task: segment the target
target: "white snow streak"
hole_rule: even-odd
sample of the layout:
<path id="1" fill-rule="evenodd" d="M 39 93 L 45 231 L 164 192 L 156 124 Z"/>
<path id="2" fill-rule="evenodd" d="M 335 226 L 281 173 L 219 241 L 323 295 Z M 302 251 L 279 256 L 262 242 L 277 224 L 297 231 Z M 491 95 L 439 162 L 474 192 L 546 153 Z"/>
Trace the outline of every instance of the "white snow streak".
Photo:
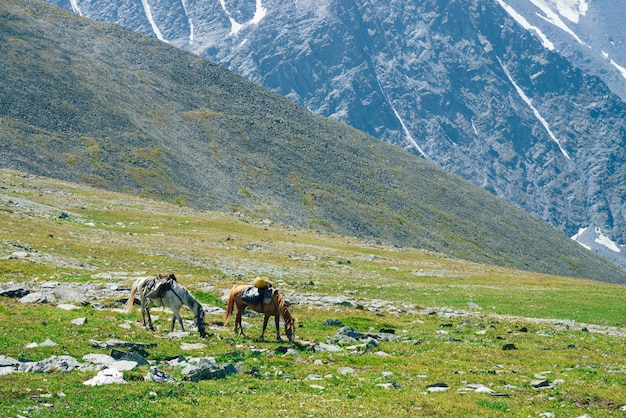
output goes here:
<path id="1" fill-rule="evenodd" d="M 155 34 L 160 41 L 167 42 L 164 38 L 154 20 L 152 14 L 151 9 L 147 1 L 148 0 L 142 0 L 142 4 L 148 20 Z"/>
<path id="2" fill-rule="evenodd" d="M 239 23 L 233 18 L 231 14 L 227 8 L 224 0 L 220 0 L 221 7 L 228 17 L 230 21 L 231 25 L 230 35 L 236 34 L 247 24 L 257 24 L 264 18 L 267 13 L 267 9 L 262 5 L 262 0 L 256 0 L 256 7 L 254 16 L 251 20 L 243 24 Z"/>
<path id="3" fill-rule="evenodd" d="M 532 25 L 521 15 L 515 11 L 512 7 L 507 4 L 502 0 L 496 0 L 507 13 L 522 26 L 526 29 L 530 31 L 534 31 L 538 35 L 541 40 L 544 47 L 550 50 L 556 50 L 553 44 L 538 27 Z"/>
<path id="4" fill-rule="evenodd" d="M 588 0 L 553 0 L 556 7 L 560 14 L 572 22 L 578 24 L 580 16 L 586 15 L 588 8 Z"/>
<path id="5" fill-rule="evenodd" d="M 532 110 L 535 116 L 542 124 L 551 138 L 559 147 L 564 156 L 569 160 L 571 159 L 565 149 L 563 149 L 559 141 L 551 130 L 550 126 L 545 119 L 533 105 L 531 100 L 515 82 L 512 77 L 508 70 L 504 65 L 498 57 L 498 60 L 505 73 L 515 88 L 517 92 L 522 99 Z"/>
<path id="6" fill-rule="evenodd" d="M 617 64 L 615 61 L 611 59 L 610 62 L 612 65 L 618 69 L 622 76 L 622 77 L 626 78 L 626 68 L 623 67 Z"/>
<path id="7" fill-rule="evenodd" d="M 405 134 L 407 139 L 414 148 L 425 158 L 429 160 L 430 159 L 421 148 L 417 143 L 410 133 L 406 125 L 401 117 L 387 96 L 384 90 L 381 81 L 377 75 L 377 80 L 380 90 L 384 97 L 386 102 L 390 105 L 396 117 L 400 123 L 403 130 Z"/>
<path id="8" fill-rule="evenodd" d="M 191 18 L 189 15 L 187 7 L 186 0 L 181 0 L 182 5 L 186 16 L 188 20 L 189 28 L 189 44 L 193 44 L 195 36 L 194 31 L 194 26 Z"/>
<path id="9" fill-rule="evenodd" d="M 534 5 L 542 11 L 545 15 L 536 14 L 537 16 L 559 28 L 574 38 L 579 44 L 592 48 L 582 41 L 567 25 L 559 16 L 556 12 L 553 11 L 546 1 L 542 0 L 530 0 Z M 580 7 L 576 7 L 576 13 L 571 6 L 572 1 L 559 0 L 555 5 L 561 14 L 566 13 L 566 18 L 577 24 L 580 14 L 578 11 Z M 586 13 L 586 3 L 583 11 Z M 579 0 L 575 0 L 576 4 Z"/>
<path id="10" fill-rule="evenodd" d="M 78 0 L 70 0 L 71 6 L 74 13 L 80 15 L 78 16 L 83 16 L 82 12 L 78 4 Z"/>
<path id="11" fill-rule="evenodd" d="M 256 24 L 257 24 L 264 18 L 267 13 L 267 9 L 263 7 L 262 2 L 262 0 L 256 0 L 256 6 L 255 13 L 252 19 L 249 23 Z"/>

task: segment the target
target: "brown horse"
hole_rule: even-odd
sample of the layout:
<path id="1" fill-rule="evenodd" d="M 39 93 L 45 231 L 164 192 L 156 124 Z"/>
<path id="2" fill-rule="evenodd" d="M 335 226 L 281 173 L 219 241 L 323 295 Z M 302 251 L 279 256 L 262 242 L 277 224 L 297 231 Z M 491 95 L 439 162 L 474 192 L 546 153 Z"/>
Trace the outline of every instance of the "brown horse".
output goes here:
<path id="1" fill-rule="evenodd" d="M 245 291 L 254 286 L 250 285 L 235 285 L 232 289 L 229 295 L 227 309 L 224 322 L 225 327 L 233 311 L 235 304 L 237 307 L 237 312 L 234 332 L 244 336 L 243 329 L 241 324 L 243 311 L 247 307 L 256 312 L 264 314 L 264 320 L 262 330 L 258 341 L 264 341 L 264 333 L 268 323 L 269 317 L 274 316 L 276 327 L 276 337 L 278 341 L 282 341 L 279 330 L 280 315 L 285 323 L 285 333 L 290 342 L 294 343 L 295 337 L 295 322 L 296 318 L 291 315 L 280 292 L 274 289 L 272 292 L 271 302 L 268 303 L 252 305 L 245 302 L 242 297 Z"/>

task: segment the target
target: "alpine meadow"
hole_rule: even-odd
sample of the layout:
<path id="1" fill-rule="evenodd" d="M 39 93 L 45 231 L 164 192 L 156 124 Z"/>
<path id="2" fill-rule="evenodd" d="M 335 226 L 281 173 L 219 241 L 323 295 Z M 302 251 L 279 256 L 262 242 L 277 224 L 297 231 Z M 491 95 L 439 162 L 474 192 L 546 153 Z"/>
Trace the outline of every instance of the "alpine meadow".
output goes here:
<path id="1" fill-rule="evenodd" d="M 346 125 L 318 115 L 214 63 L 160 41 L 108 23 L 97 23 L 43 2 L 28 0 L 0 1 L 0 408 L 5 417 L 270 416 L 301 417 L 458 416 L 622 416 L 626 410 L 626 367 L 624 363 L 626 272 L 523 210 L 425 160 Z M 295 319 L 295 340 L 290 343 L 280 322 L 281 341 L 276 340 L 271 319 L 263 342 L 258 340 L 264 316 L 248 310 L 242 320 L 243 336 L 235 332 L 233 319 L 225 327 L 226 299 L 233 285 L 250 284 L 259 276 L 273 282 Z M 171 333 L 172 310 L 155 306 L 150 309 L 154 330 L 144 327 L 139 305 L 126 309 L 132 285 L 138 278 L 171 274 L 203 308 L 203 315 L 181 308 L 185 332 L 177 325 Z"/>

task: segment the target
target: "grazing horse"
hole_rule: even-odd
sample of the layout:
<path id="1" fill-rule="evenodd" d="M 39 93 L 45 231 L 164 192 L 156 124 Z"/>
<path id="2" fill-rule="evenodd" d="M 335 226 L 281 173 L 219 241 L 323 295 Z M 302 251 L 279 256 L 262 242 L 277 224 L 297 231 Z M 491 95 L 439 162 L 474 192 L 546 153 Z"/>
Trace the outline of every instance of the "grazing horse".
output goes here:
<path id="1" fill-rule="evenodd" d="M 285 323 L 285 333 L 289 341 L 293 343 L 295 339 L 295 322 L 296 318 L 291 315 L 280 292 L 274 289 L 272 291 L 271 302 L 264 304 L 262 300 L 259 304 L 251 304 L 246 302 L 242 299 L 242 295 L 249 289 L 253 287 L 252 285 L 235 285 L 231 291 L 228 300 L 227 309 L 224 321 L 224 325 L 226 325 L 236 305 L 237 309 L 234 333 L 244 336 L 243 329 L 241 324 L 243 312 L 247 306 L 253 311 L 265 314 L 262 330 L 258 341 L 264 341 L 264 333 L 267 326 L 269 317 L 274 316 L 276 327 L 276 337 L 278 341 L 282 341 L 279 330 L 279 318 L 281 315 Z"/>
<path id="2" fill-rule="evenodd" d="M 154 330 L 151 319 L 149 309 L 152 304 L 159 306 L 169 307 L 173 312 L 171 328 L 173 332 L 176 319 L 177 319 L 184 333 L 185 329 L 179 311 L 183 304 L 189 308 L 194 314 L 194 322 L 197 327 L 201 337 L 206 337 L 205 313 L 201 304 L 182 286 L 174 279 L 166 282 L 163 292 L 156 297 L 147 297 L 148 291 L 150 283 L 159 278 L 151 277 L 144 277 L 136 280 L 132 286 L 130 295 L 126 304 L 126 307 L 129 312 L 132 310 L 135 298 L 135 294 L 138 293 L 140 302 L 144 327 L 146 326 L 146 315 L 148 319 L 148 325 L 150 329 Z"/>

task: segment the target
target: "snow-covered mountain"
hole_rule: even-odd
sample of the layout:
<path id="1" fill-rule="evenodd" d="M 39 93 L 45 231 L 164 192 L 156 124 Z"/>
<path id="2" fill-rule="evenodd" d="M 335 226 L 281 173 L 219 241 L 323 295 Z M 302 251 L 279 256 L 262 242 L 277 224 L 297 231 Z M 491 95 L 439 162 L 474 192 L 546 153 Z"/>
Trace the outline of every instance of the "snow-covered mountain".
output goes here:
<path id="1" fill-rule="evenodd" d="M 579 240 L 581 229 L 597 232 L 615 245 L 604 246 L 591 239 L 582 243 L 597 251 L 608 249 L 613 260 L 626 267 L 625 251 L 618 251 L 626 242 L 626 114 L 624 76 L 626 56 L 621 29 L 626 10 L 626 3 L 614 0 L 428 0 L 409 2 L 398 0 L 141 0 L 116 0 L 105 2 L 90 0 L 49 0 L 49 2 L 97 20 L 113 22 L 201 55 L 270 88 L 317 113 L 334 118 L 424 157 L 506 199 Z"/>

